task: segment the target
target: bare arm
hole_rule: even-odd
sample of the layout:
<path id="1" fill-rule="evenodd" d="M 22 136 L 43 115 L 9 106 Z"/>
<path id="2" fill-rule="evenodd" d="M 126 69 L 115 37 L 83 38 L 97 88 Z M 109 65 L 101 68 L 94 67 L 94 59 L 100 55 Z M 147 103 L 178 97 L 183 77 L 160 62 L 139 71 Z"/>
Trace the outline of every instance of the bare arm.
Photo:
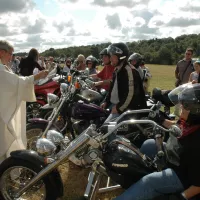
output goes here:
<path id="1" fill-rule="evenodd" d="M 110 84 L 111 80 L 112 79 L 107 79 L 109 80 L 106 80 L 95 82 L 95 86 L 105 85 Z"/>
<path id="2" fill-rule="evenodd" d="M 187 82 L 192 82 L 192 72 L 189 77 L 189 81 Z"/>
<path id="3" fill-rule="evenodd" d="M 191 186 L 183 192 L 183 195 L 187 198 L 185 199 L 189 199 L 195 196 L 200 193 L 200 187 L 194 186 L 193 185 Z"/>
<path id="4" fill-rule="evenodd" d="M 97 78 L 98 78 L 97 75 L 98 74 L 93 74 L 88 77 Z"/>
<path id="5" fill-rule="evenodd" d="M 170 128 L 171 126 L 176 124 L 177 122 L 175 120 L 171 121 L 173 120 L 168 120 L 166 118 L 162 125 L 166 128 Z"/>

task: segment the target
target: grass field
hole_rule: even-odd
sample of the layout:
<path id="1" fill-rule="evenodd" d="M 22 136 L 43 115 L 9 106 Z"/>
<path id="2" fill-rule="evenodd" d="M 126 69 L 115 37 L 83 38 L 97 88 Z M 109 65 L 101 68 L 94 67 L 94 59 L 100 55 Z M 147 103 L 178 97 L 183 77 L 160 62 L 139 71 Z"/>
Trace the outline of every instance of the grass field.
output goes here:
<path id="1" fill-rule="evenodd" d="M 73 165 L 74 164 L 67 163 L 62 166 L 58 168 L 61 172 L 65 188 L 65 194 L 62 200 L 77 200 L 78 198 L 79 197 L 83 195 L 87 184 L 87 180 L 89 171 L 89 169 L 82 169 Z M 149 91 L 151 92 L 154 87 L 158 87 L 162 89 L 170 89 L 174 88 L 174 84 L 175 80 L 174 75 L 175 66 L 157 65 L 147 65 L 153 77 L 152 78 Z M 121 190 L 116 192 L 109 193 L 99 196 L 98 199 L 103 200 L 109 200 L 113 199 L 116 195 L 120 194 Z"/>

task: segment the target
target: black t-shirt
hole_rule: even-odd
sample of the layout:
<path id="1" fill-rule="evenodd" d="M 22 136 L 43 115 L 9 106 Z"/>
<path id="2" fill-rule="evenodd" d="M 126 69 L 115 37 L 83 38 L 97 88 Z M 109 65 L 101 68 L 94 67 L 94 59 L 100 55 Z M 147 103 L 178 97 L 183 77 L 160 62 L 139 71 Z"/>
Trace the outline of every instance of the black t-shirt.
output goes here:
<path id="1" fill-rule="evenodd" d="M 44 68 L 40 66 L 37 62 L 32 59 L 28 57 L 23 59 L 22 59 L 19 65 L 20 72 L 19 73 L 23 76 L 28 76 L 33 75 L 33 70 L 36 68 L 40 69 L 38 70 L 43 70 Z"/>
<path id="2" fill-rule="evenodd" d="M 180 139 L 179 140 L 180 143 L 182 147 L 182 150 L 180 154 L 180 166 L 178 167 L 172 167 L 175 171 L 182 183 L 185 189 L 186 189 L 192 185 L 200 187 L 200 128 L 193 133 L 187 136 Z"/>

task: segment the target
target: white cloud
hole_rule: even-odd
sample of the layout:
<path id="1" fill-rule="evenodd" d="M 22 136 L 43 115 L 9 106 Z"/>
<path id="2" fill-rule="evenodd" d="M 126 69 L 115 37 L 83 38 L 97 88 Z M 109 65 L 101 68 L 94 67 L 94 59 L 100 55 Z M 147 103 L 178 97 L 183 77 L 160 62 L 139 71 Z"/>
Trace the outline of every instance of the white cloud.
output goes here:
<path id="1" fill-rule="evenodd" d="M 77 45 L 85 45 L 106 42 L 125 42 L 158 37 L 175 37 L 183 34 L 200 33 L 200 4 L 199 0 L 180 0 L 167 0 L 169 1 L 161 0 L 83 0 L 53 0 L 44 2 L 47 9 L 50 4 L 54 3 L 58 10 L 47 10 L 43 13 L 45 8 L 39 10 L 41 5 L 36 5 L 33 0 L 0 0 L 0 38 L 8 40 L 15 45 L 16 51 L 28 51 L 33 47 L 38 48 L 39 52 L 51 47 L 56 48 L 62 48 Z M 48 15 L 43 14 L 48 11 Z"/>

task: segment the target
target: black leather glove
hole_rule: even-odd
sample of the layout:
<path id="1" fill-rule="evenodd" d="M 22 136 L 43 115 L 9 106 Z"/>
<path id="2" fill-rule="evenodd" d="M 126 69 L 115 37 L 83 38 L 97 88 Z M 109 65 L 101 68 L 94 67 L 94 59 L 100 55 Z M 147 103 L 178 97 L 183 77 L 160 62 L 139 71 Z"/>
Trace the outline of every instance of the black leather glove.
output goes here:
<path id="1" fill-rule="evenodd" d="M 153 111 L 151 112 L 150 112 L 148 117 L 149 119 L 154 121 L 160 125 L 162 125 L 165 120 L 164 114 L 160 111 L 158 112 Z"/>
<path id="2" fill-rule="evenodd" d="M 167 200 L 188 200 L 185 198 L 184 197 L 181 193 L 175 193 L 177 194 L 169 195 L 169 199 Z"/>

